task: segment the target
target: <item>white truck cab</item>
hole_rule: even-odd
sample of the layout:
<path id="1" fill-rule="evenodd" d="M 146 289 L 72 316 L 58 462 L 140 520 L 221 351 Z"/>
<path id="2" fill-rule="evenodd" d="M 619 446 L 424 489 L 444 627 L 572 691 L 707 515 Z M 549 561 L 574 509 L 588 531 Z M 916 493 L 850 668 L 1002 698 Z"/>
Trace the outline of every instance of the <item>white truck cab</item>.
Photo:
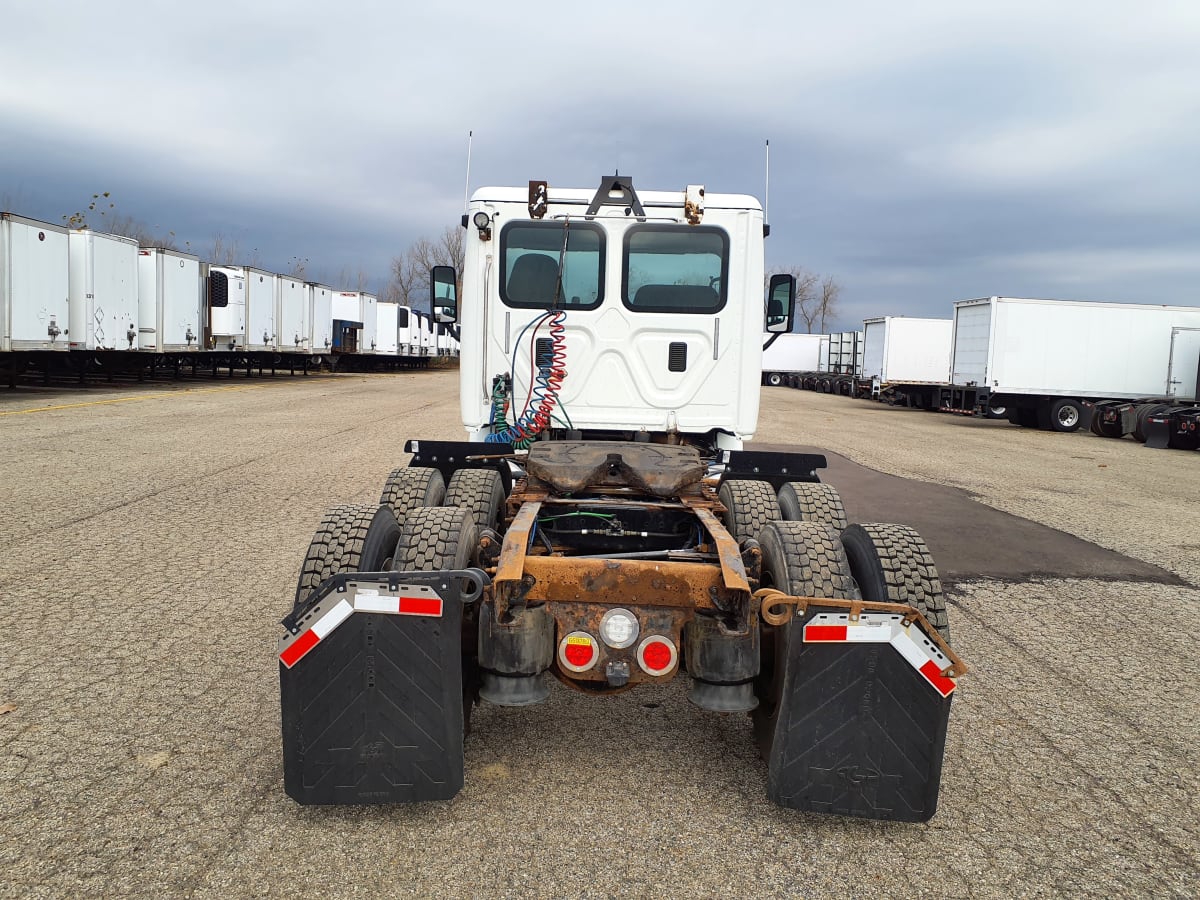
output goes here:
<path id="1" fill-rule="evenodd" d="M 705 193 L 700 185 L 673 192 L 635 192 L 629 177 L 607 176 L 598 189 L 557 189 L 535 181 L 528 188 L 486 187 L 475 191 L 464 220 L 467 230 L 461 286 L 461 415 L 471 441 L 483 441 L 496 430 L 495 389 L 498 379 L 509 379 L 512 400 L 509 423 L 521 413 L 521 403 L 551 371 L 561 376 L 550 427 L 567 427 L 588 437 L 674 435 L 718 449 L 738 449 L 753 436 L 758 419 L 763 332 L 764 226 L 762 208 L 753 196 Z M 791 294 L 782 278 L 771 288 L 781 299 L 769 332 L 789 329 Z M 436 292 L 431 300 L 442 322 L 455 316 Z"/>

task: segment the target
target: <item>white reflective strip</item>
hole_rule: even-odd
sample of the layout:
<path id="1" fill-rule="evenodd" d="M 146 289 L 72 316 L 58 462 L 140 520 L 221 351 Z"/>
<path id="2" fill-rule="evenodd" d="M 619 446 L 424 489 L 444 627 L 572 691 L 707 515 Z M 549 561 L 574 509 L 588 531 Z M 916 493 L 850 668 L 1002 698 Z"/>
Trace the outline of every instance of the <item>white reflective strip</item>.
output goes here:
<path id="1" fill-rule="evenodd" d="M 353 608 L 347 600 L 343 599 L 312 625 L 311 629 L 319 638 L 323 639 L 353 613 Z"/>
<path id="2" fill-rule="evenodd" d="M 940 669 L 944 669 L 950 665 L 950 661 L 937 645 L 913 622 L 906 631 L 909 637 L 923 654 L 938 665 Z"/>
<path id="3" fill-rule="evenodd" d="M 891 644 L 915 669 L 919 670 L 931 658 L 902 630 L 893 637 Z"/>
<path id="4" fill-rule="evenodd" d="M 896 630 L 891 626 L 896 623 L 889 622 L 862 622 L 854 624 L 847 624 L 847 633 L 846 642 L 869 643 L 890 643 Z"/>
<path id="5" fill-rule="evenodd" d="M 376 593 L 366 594 L 360 591 L 355 598 L 354 607 L 355 611 L 397 614 L 399 609 L 399 596 L 380 595 Z"/>

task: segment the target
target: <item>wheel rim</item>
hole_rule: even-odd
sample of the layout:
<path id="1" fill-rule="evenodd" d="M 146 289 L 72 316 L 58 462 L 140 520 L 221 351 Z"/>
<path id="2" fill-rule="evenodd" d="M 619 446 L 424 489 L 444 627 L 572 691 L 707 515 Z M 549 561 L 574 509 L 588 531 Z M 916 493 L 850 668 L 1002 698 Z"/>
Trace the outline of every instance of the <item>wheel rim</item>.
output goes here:
<path id="1" fill-rule="evenodd" d="M 1079 410 L 1071 405 L 1065 405 L 1058 411 L 1058 420 L 1059 424 L 1065 427 L 1072 427 L 1078 423 L 1080 416 Z"/>
<path id="2" fill-rule="evenodd" d="M 1007 414 L 1007 408 L 1003 406 L 992 406 L 989 411 L 995 418 L 1004 418 Z"/>

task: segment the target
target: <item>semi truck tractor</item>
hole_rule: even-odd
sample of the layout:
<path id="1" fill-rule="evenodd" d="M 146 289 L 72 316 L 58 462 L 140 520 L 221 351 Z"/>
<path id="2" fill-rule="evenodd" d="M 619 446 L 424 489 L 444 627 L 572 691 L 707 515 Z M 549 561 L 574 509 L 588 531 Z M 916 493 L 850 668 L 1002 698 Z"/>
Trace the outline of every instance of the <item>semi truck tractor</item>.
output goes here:
<path id="1" fill-rule="evenodd" d="M 687 678 L 689 701 L 715 714 L 752 716 L 769 798 L 785 807 L 850 816 L 915 821 L 931 818 L 936 807 L 951 700 L 965 666 L 950 647 L 945 602 L 934 563 L 920 535 L 902 524 L 848 524 L 839 496 L 818 479 L 824 456 L 745 449 L 757 429 L 763 333 L 790 332 L 795 285 L 790 275 L 772 276 L 764 304 L 763 211 L 752 196 L 707 193 L 701 185 L 639 194 L 630 178 L 614 174 L 594 189 L 560 189 L 543 182 L 475 191 L 467 212 L 463 271 L 437 266 L 431 271 L 430 310 L 460 327 L 460 409 L 465 441 L 408 439 L 410 460 L 387 475 L 378 503 L 337 506 L 323 517 L 307 553 L 278 644 L 285 791 L 300 804 L 405 803 L 452 798 L 465 782 L 464 743 L 476 703 L 522 708 L 547 700 L 554 680 L 594 700 Z"/>

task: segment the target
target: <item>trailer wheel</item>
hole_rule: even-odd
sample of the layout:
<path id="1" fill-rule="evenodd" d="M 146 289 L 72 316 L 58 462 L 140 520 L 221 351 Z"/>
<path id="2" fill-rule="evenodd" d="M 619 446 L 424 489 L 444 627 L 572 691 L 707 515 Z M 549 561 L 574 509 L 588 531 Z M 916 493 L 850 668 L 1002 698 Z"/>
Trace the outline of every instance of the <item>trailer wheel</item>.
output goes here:
<path id="1" fill-rule="evenodd" d="M 388 475 L 380 500 L 380 504 L 391 508 L 397 519 L 402 521 L 410 510 L 419 507 L 436 507 L 442 504 L 445 493 L 445 484 L 443 476 L 438 469 L 421 467 L 396 468 Z"/>
<path id="2" fill-rule="evenodd" d="M 496 528 L 499 523 L 501 510 L 505 497 L 503 482 L 499 473 L 492 469 L 459 469 L 454 472 L 446 488 L 443 506 L 459 506 L 467 509 L 472 513 L 475 523 L 481 528 Z"/>
<path id="3" fill-rule="evenodd" d="M 783 383 L 783 376 L 777 372 L 770 372 L 767 376 L 766 381 L 769 386 L 778 387 Z"/>
<path id="4" fill-rule="evenodd" d="M 945 600 L 936 567 L 927 545 L 916 530 L 908 526 L 892 524 L 854 524 L 844 531 L 842 539 L 852 573 L 865 600 L 907 604 L 917 609 L 948 643 L 950 632 Z"/>
<path id="5" fill-rule="evenodd" d="M 1146 429 L 1147 422 L 1150 416 L 1166 411 L 1170 408 L 1168 404 L 1141 404 L 1136 408 L 1135 425 L 1133 432 L 1133 436 L 1140 443 L 1145 443 L 1147 438 Z"/>
<path id="6" fill-rule="evenodd" d="M 778 502 L 783 521 L 807 521 L 828 525 L 838 533 L 847 527 L 847 518 L 841 498 L 836 489 L 829 484 L 804 482 L 790 482 L 782 486 L 778 494 Z"/>
<path id="7" fill-rule="evenodd" d="M 295 607 L 303 606 L 319 585 L 333 575 L 349 571 L 387 571 L 401 532 L 396 517 L 388 507 L 358 504 L 336 506 L 324 516 L 310 544 L 302 565 L 295 596 Z"/>
<path id="8" fill-rule="evenodd" d="M 762 586 L 775 588 L 795 596 L 858 599 L 860 594 L 852 576 L 846 554 L 835 532 L 824 523 L 797 521 L 777 521 L 766 524 L 757 537 L 762 549 Z M 760 674 L 754 687 L 760 704 L 752 714 L 756 741 L 762 754 L 768 761 L 772 783 L 782 774 L 776 770 L 784 765 L 772 753 L 781 714 L 790 706 L 795 710 L 813 699 L 789 695 L 790 681 L 787 670 L 790 642 L 800 639 L 801 622 L 795 616 L 791 621 L 768 630 L 762 635 Z"/>
<path id="9" fill-rule="evenodd" d="M 1078 431 L 1082 422 L 1082 408 L 1078 401 L 1067 398 L 1061 398 L 1052 402 L 1049 409 L 1049 420 L 1050 430 L 1066 433 Z"/>
<path id="10" fill-rule="evenodd" d="M 719 500 L 727 508 L 725 526 L 738 543 L 757 536 L 760 530 L 769 522 L 779 520 L 781 516 L 776 494 L 770 483 L 763 481 L 745 480 L 725 481 L 719 489 Z"/>

